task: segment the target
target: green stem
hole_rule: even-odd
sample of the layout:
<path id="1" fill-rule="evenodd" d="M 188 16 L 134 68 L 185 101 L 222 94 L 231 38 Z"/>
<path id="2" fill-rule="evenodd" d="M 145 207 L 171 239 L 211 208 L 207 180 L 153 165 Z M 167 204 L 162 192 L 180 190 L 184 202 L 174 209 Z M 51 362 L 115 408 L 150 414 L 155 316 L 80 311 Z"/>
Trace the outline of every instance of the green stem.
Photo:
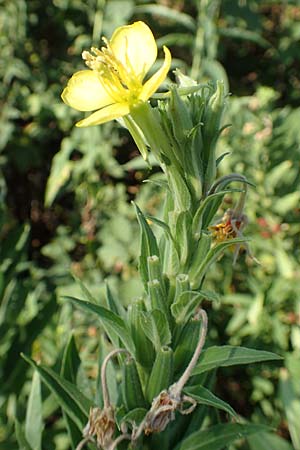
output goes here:
<path id="1" fill-rule="evenodd" d="M 92 34 L 92 41 L 93 45 L 99 45 L 99 41 L 102 31 L 103 18 L 104 14 L 104 10 L 106 2 L 106 0 L 98 0 L 96 9 L 94 17 L 93 31 Z"/>

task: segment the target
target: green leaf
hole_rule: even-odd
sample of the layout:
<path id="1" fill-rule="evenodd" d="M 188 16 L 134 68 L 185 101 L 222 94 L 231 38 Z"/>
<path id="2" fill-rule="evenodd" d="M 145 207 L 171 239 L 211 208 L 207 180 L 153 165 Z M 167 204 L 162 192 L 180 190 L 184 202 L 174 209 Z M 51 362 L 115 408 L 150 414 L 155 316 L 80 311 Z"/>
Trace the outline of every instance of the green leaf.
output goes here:
<path id="1" fill-rule="evenodd" d="M 200 292 L 192 291 L 186 291 L 181 293 L 176 302 L 171 305 L 171 310 L 172 314 L 176 321 L 176 323 L 182 323 L 188 320 L 194 311 L 194 310 L 199 303 L 203 296 Z"/>
<path id="2" fill-rule="evenodd" d="M 234 173 L 230 173 L 232 174 L 225 175 L 216 180 L 209 190 L 209 197 L 217 193 L 227 190 L 228 185 L 233 182 L 237 182 L 249 185 L 250 186 L 255 187 L 255 185 L 247 180 L 244 176 Z M 202 226 L 204 229 L 208 227 L 213 219 L 222 202 L 222 195 L 221 198 L 214 197 L 214 199 L 206 208 L 205 213 L 203 217 L 203 222 Z M 241 191 L 240 189 L 236 189 L 230 188 L 227 192 Z"/>
<path id="3" fill-rule="evenodd" d="M 218 80 L 222 80 L 224 83 L 224 89 L 225 93 L 228 93 L 229 89 L 229 82 L 227 74 L 225 69 L 222 64 L 218 61 L 213 59 L 205 58 L 203 58 L 202 66 L 202 70 L 206 77 L 210 79 L 214 82 L 216 83 Z"/>
<path id="4" fill-rule="evenodd" d="M 92 303 L 98 304 L 97 300 L 95 298 L 84 284 L 76 275 L 72 274 L 73 277 L 76 282 L 79 286 L 83 295 L 86 300 Z"/>
<path id="5" fill-rule="evenodd" d="M 3 358 L 2 367 L 2 377 L 3 383 L 1 387 L 5 392 L 12 390 L 16 393 L 19 391 L 26 378 L 26 373 L 28 367 L 24 360 L 19 357 L 20 353 L 25 351 L 29 353 L 31 350 L 32 344 L 46 326 L 48 326 L 51 318 L 56 311 L 58 306 L 56 300 L 55 295 L 53 295 L 40 311 L 38 315 L 34 317 L 34 319 L 27 323 L 25 327 L 19 327 L 12 341 L 9 349 Z"/>
<path id="6" fill-rule="evenodd" d="M 199 266 L 201 266 L 203 260 L 206 258 L 209 251 L 211 247 L 212 239 L 211 235 L 205 232 L 202 232 L 199 239 L 194 252 L 192 256 L 192 263 L 189 272 L 189 276 L 190 280 L 194 278 L 197 274 L 199 270 Z"/>
<path id="7" fill-rule="evenodd" d="M 294 388 L 293 383 L 288 371 L 285 369 L 281 369 L 280 374 L 280 394 L 281 398 L 284 408 L 288 423 L 288 426 L 291 437 L 292 442 L 295 450 L 300 450 L 300 425 L 299 421 L 300 413 L 300 399 L 297 395 Z M 300 382 L 298 378 L 297 383 Z"/>
<path id="8" fill-rule="evenodd" d="M 153 4 L 147 5 L 139 5 L 135 7 L 135 14 L 142 14 L 146 13 L 156 15 L 154 16 L 159 16 L 165 19 L 175 22 L 176 25 L 180 24 L 184 26 L 190 30 L 195 31 L 196 26 L 195 21 L 190 15 L 181 12 L 175 9 L 173 9 L 163 5 Z"/>
<path id="9" fill-rule="evenodd" d="M 131 115 L 128 115 L 123 117 L 123 119 L 124 123 L 129 131 L 143 158 L 146 162 L 148 162 L 148 158 L 149 152 L 146 144 L 145 139 L 141 130 L 136 124 L 130 116 Z M 149 163 L 149 167 L 151 168 L 151 166 Z"/>
<path id="10" fill-rule="evenodd" d="M 68 180 L 71 174 L 74 162 L 70 160 L 70 155 L 74 148 L 74 145 L 72 139 L 67 137 L 62 142 L 62 147 L 60 151 L 55 155 L 52 161 L 51 171 L 47 183 L 45 197 L 45 204 L 47 207 L 51 206 L 59 191 Z"/>
<path id="11" fill-rule="evenodd" d="M 125 422 L 128 424 L 134 425 L 132 424 L 138 425 L 141 423 L 145 416 L 147 412 L 148 411 L 144 408 L 135 408 L 123 416 L 121 422 Z"/>
<path id="12" fill-rule="evenodd" d="M 288 176 L 293 164 L 291 160 L 285 160 L 278 164 L 270 170 L 268 172 L 266 176 L 266 185 L 268 186 L 268 190 L 273 190 L 273 193 L 280 182 L 286 179 L 284 178 Z"/>
<path id="13" fill-rule="evenodd" d="M 230 405 L 216 396 L 210 391 L 204 387 L 200 385 L 195 386 L 187 387 L 184 389 L 184 393 L 189 396 L 195 399 L 198 403 L 217 408 L 225 411 L 237 419 L 237 414 Z"/>
<path id="14" fill-rule="evenodd" d="M 193 272 L 190 275 L 191 281 L 191 285 L 194 289 L 200 284 L 203 277 L 207 271 L 220 255 L 227 247 L 231 247 L 233 245 L 242 244 L 250 240 L 246 238 L 235 238 L 224 242 L 219 243 L 211 248 L 202 262 L 198 267 L 194 268 Z"/>
<path id="15" fill-rule="evenodd" d="M 148 272 L 147 262 L 147 258 L 155 255 L 159 257 L 159 251 L 156 239 L 145 217 L 139 208 L 136 204 L 134 204 L 138 221 L 140 226 L 141 234 L 141 251 L 139 264 L 139 268 L 140 274 L 147 291 L 147 282 L 149 281 Z"/>
<path id="16" fill-rule="evenodd" d="M 222 449 L 229 444 L 248 435 L 256 433 L 266 428 L 259 425 L 249 424 L 242 424 L 231 423 L 227 424 L 222 424 L 216 425 L 206 430 L 198 431 L 192 434 L 186 439 L 184 439 L 179 447 L 176 447 L 176 450 L 218 450 Z"/>
<path id="17" fill-rule="evenodd" d="M 258 362 L 274 360 L 282 360 L 282 357 L 276 354 L 266 351 L 262 351 L 244 347 L 226 346 L 213 346 L 203 351 L 203 352 L 200 356 L 197 364 L 193 371 L 193 375 L 199 374 L 219 367 L 226 367 L 235 365 L 248 364 Z"/>
<path id="18" fill-rule="evenodd" d="M 191 246 L 191 231 L 192 219 L 191 215 L 189 211 L 185 211 L 180 213 L 179 212 L 176 222 L 175 235 L 180 256 L 180 262 L 182 267 L 185 265 L 189 257 L 190 250 Z"/>
<path id="19" fill-rule="evenodd" d="M 273 210 L 281 216 L 283 216 L 293 209 L 295 208 L 299 205 L 300 197 L 300 193 L 299 191 L 295 191 L 285 195 L 283 195 L 273 201 Z"/>
<path id="20" fill-rule="evenodd" d="M 76 384 L 76 380 L 77 372 L 81 362 L 78 352 L 73 334 L 72 333 L 65 348 L 63 356 L 61 374 L 63 378 L 75 384 Z"/>
<path id="21" fill-rule="evenodd" d="M 247 441 L 250 447 L 250 450 L 288 450 L 293 450 L 293 447 L 285 440 L 280 437 L 274 433 L 261 432 L 247 438 Z"/>
<path id="22" fill-rule="evenodd" d="M 127 321 L 129 322 L 131 335 L 134 342 L 136 351 L 135 356 L 136 360 L 144 367 L 151 368 L 153 364 L 155 356 L 155 352 L 153 344 L 146 336 L 144 328 L 142 324 L 143 318 L 142 313 L 145 312 L 145 307 L 144 302 L 141 298 L 129 304 L 128 310 Z"/>
<path id="23" fill-rule="evenodd" d="M 180 323 L 187 322 L 192 314 L 193 314 L 197 305 L 199 305 L 201 299 L 204 298 L 217 302 L 218 296 L 212 292 L 208 291 L 201 290 L 197 292 L 195 291 L 188 291 L 182 292 L 178 298 L 171 306 L 171 310 L 172 314 L 176 321 L 176 323 Z"/>
<path id="24" fill-rule="evenodd" d="M 156 218 L 156 217 L 147 214 L 144 216 L 156 225 L 163 229 L 166 234 L 172 241 L 175 246 L 176 246 L 176 242 L 171 233 L 170 227 L 163 221 Z"/>
<path id="25" fill-rule="evenodd" d="M 225 37 L 235 38 L 248 41 L 251 41 L 259 45 L 264 48 L 268 48 L 272 45 L 257 32 L 252 30 L 251 30 L 238 27 L 230 27 L 222 28 L 224 27 L 219 27 L 219 32 L 221 36 L 227 36 Z"/>
<path id="26" fill-rule="evenodd" d="M 49 368 L 37 365 L 33 360 L 22 354 L 22 356 L 40 375 L 42 380 L 54 395 L 62 408 L 67 413 L 81 432 L 86 423 L 89 415 L 90 406 L 92 406 L 92 402 L 81 393 L 73 384 L 66 380 Z"/>
<path id="27" fill-rule="evenodd" d="M 71 383 L 76 384 L 76 380 L 78 369 L 80 365 L 81 361 L 77 350 L 75 342 L 74 335 L 72 334 L 66 346 L 64 351 L 62 363 L 61 376 L 68 381 L 73 382 Z M 78 430 L 75 422 L 63 411 L 64 418 L 70 439 L 71 443 L 73 449 L 75 449 L 78 443 L 82 437 L 82 432 Z"/>
<path id="28" fill-rule="evenodd" d="M 130 353 L 133 355 L 135 354 L 135 350 L 133 341 L 125 323 L 122 318 L 118 316 L 111 311 L 99 305 L 85 301 L 72 297 L 66 296 L 65 299 L 70 301 L 76 305 L 89 312 L 96 313 L 105 328 L 112 331 L 116 333 Z"/>
<path id="29" fill-rule="evenodd" d="M 42 414 L 42 406 L 41 389 L 40 376 L 36 370 L 33 375 L 30 394 L 29 396 L 26 413 L 25 428 L 25 435 L 27 440 L 31 446 L 35 450 L 41 450 L 43 425 Z"/>
<path id="30" fill-rule="evenodd" d="M 163 346 L 170 344 L 172 336 L 169 327 L 168 322 L 165 315 L 162 311 L 156 309 L 149 312 L 141 312 L 141 323 L 143 327 L 145 334 L 152 343 L 157 351 Z"/>
<path id="31" fill-rule="evenodd" d="M 173 194 L 175 208 L 176 212 L 189 211 L 191 206 L 191 195 L 187 186 L 186 181 L 181 175 L 178 170 L 171 166 L 168 166 L 169 178 L 170 187 Z"/>
<path id="32" fill-rule="evenodd" d="M 18 442 L 19 450 L 36 450 L 32 448 L 27 441 L 21 426 L 21 425 L 16 418 L 15 421 L 15 431 L 17 442 Z"/>
<path id="33" fill-rule="evenodd" d="M 200 204 L 194 216 L 192 226 L 192 231 L 193 235 L 200 233 L 202 228 L 203 216 L 205 213 L 206 208 L 209 208 L 216 198 L 220 197 L 220 203 L 225 195 L 234 191 L 242 192 L 241 191 L 240 189 L 232 190 L 234 189 L 229 189 L 227 190 L 223 190 L 212 194 L 206 197 Z M 206 223 L 206 227 L 210 224 Z"/>
<path id="34" fill-rule="evenodd" d="M 118 315 L 123 318 L 126 316 L 125 310 L 124 310 L 123 306 L 120 301 L 118 301 L 115 299 L 107 282 L 106 283 L 106 295 L 107 307 L 114 313 Z"/>

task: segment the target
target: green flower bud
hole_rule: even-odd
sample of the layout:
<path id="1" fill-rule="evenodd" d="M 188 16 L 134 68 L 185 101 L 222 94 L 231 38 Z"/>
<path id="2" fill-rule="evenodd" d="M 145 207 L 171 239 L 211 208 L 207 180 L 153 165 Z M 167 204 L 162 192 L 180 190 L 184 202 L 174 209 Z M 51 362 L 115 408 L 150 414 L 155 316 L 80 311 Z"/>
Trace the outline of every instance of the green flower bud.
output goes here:
<path id="1" fill-rule="evenodd" d="M 215 92 L 209 99 L 205 112 L 203 120 L 204 124 L 203 131 L 203 160 L 205 169 L 204 184 L 205 188 L 204 192 L 207 192 L 214 181 L 216 176 L 216 167 L 215 146 L 220 133 L 221 121 L 225 103 L 224 86 L 223 82 L 217 82 L 217 87 Z"/>
<path id="2" fill-rule="evenodd" d="M 192 121 L 186 104 L 178 93 L 176 88 L 171 89 L 171 94 L 169 106 L 169 116 L 171 117 L 172 129 L 175 138 L 179 146 L 180 147 L 184 147 L 186 143 L 188 133 L 193 127 Z"/>
<path id="3" fill-rule="evenodd" d="M 201 274 L 199 273 L 199 269 L 211 246 L 211 242 L 212 240 L 211 236 L 203 232 L 202 233 L 200 239 L 199 239 L 197 248 L 194 253 L 192 257 L 192 262 L 190 272 L 189 271 L 190 281 L 192 286 L 199 285 L 201 280 L 199 277 L 201 277 Z"/>
<path id="4" fill-rule="evenodd" d="M 145 312 L 146 310 L 143 299 L 140 299 L 130 305 L 128 309 L 128 317 L 130 325 L 131 335 L 135 345 L 136 351 L 136 360 L 144 367 L 152 367 L 155 356 L 154 346 L 145 334 L 141 325 L 142 312 Z"/>
<path id="5" fill-rule="evenodd" d="M 167 346 L 163 346 L 157 353 L 155 361 L 151 373 L 146 390 L 146 399 L 150 402 L 163 390 L 168 388 L 172 381 L 173 375 L 173 350 Z"/>
<path id="6" fill-rule="evenodd" d="M 166 285 L 163 275 L 159 257 L 155 255 L 151 256 L 150 255 L 147 259 L 149 281 L 159 280 L 160 285 L 163 295 L 167 295 L 166 288 L 165 283 Z"/>
<path id="7" fill-rule="evenodd" d="M 140 380 L 135 361 L 131 357 L 124 361 L 123 368 L 122 393 L 125 407 L 129 411 L 136 408 L 145 408 L 147 405 L 144 397 Z"/>
<path id="8" fill-rule="evenodd" d="M 199 320 L 191 319 L 185 326 L 182 331 L 179 337 L 174 354 L 174 372 L 177 373 L 184 370 L 187 365 L 192 357 L 199 339 L 199 335 L 201 326 L 201 322 Z"/>
<path id="9" fill-rule="evenodd" d="M 170 319 L 170 313 L 168 305 L 168 300 L 166 296 L 165 294 L 164 296 L 162 284 L 159 280 L 155 279 L 153 281 L 149 281 L 148 284 L 148 289 L 151 307 L 152 310 L 157 309 L 163 312 L 168 320 Z"/>

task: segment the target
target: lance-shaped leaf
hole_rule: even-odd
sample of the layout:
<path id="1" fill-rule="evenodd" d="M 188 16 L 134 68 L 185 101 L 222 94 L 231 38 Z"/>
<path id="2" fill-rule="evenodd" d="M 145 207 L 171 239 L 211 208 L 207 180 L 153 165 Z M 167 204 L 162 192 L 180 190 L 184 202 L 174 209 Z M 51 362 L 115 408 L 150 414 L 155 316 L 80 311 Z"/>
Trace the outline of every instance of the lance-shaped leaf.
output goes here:
<path id="1" fill-rule="evenodd" d="M 79 391 L 76 386 L 63 378 L 51 369 L 37 364 L 31 359 L 24 355 L 21 356 L 36 370 L 37 370 L 42 380 L 54 395 L 62 408 L 66 412 L 81 431 L 85 425 L 88 419 L 90 407 L 92 406 L 92 402 Z"/>
<path id="2" fill-rule="evenodd" d="M 199 358 L 198 362 L 193 371 L 193 375 L 199 374 L 220 367 L 226 367 L 236 365 L 247 364 L 251 363 L 275 360 L 282 360 L 282 357 L 276 354 L 266 351 L 262 351 L 244 347 L 226 346 L 212 346 L 203 351 Z"/>
<path id="3" fill-rule="evenodd" d="M 157 352 L 162 346 L 170 344 L 172 338 L 167 319 L 165 315 L 161 310 L 156 309 L 149 312 L 141 312 L 141 318 L 142 318 L 141 322 L 143 326 L 144 332 L 148 338 L 153 344 Z"/>
<path id="4" fill-rule="evenodd" d="M 36 370 L 33 375 L 30 394 L 29 396 L 26 413 L 25 428 L 25 435 L 27 440 L 32 448 L 36 450 L 40 450 L 42 441 L 43 422 L 42 417 L 42 406 L 41 389 L 40 376 Z"/>
<path id="5" fill-rule="evenodd" d="M 123 416 L 122 417 L 121 422 L 125 423 L 131 427 L 132 428 L 134 424 L 135 426 L 140 424 L 144 418 L 147 412 L 147 409 L 143 408 L 135 408 Z"/>
<path id="6" fill-rule="evenodd" d="M 63 355 L 62 365 L 61 372 L 61 376 L 66 380 L 76 384 L 76 380 L 78 369 L 81 363 L 80 359 L 75 342 L 74 335 L 72 334 L 65 348 Z M 63 412 L 64 418 L 70 439 L 73 450 L 82 438 L 82 432 L 78 430 L 76 424 L 68 415 L 64 410 Z"/>
<path id="7" fill-rule="evenodd" d="M 252 424 L 244 424 L 230 423 L 228 424 L 218 424 L 206 430 L 202 430 L 191 434 L 188 438 L 183 440 L 179 446 L 177 446 L 175 450 L 220 450 L 236 440 L 261 431 L 266 429 L 266 427 Z"/>
<path id="8" fill-rule="evenodd" d="M 185 179 L 181 175 L 179 171 L 171 166 L 168 166 L 169 178 L 170 187 L 173 193 L 174 199 L 175 210 L 179 212 L 180 211 L 189 211 L 191 204 L 191 195 L 187 186 Z"/>
<path id="9" fill-rule="evenodd" d="M 221 178 L 217 179 L 211 187 L 209 191 L 209 198 L 213 195 L 226 189 L 228 185 L 232 182 L 240 182 L 255 187 L 255 185 L 247 180 L 244 176 L 236 173 L 230 173 L 232 174 L 222 176 Z M 205 214 L 203 218 L 203 227 L 206 228 L 210 224 L 218 210 L 220 206 L 222 201 L 222 197 L 217 197 L 215 196 L 213 201 L 209 205 L 206 209 Z M 228 192 L 232 191 L 233 192 L 236 190 L 231 188 Z"/>
<path id="10" fill-rule="evenodd" d="M 209 251 L 206 256 L 198 267 L 194 267 L 190 274 L 191 284 L 192 287 L 195 288 L 199 286 L 201 282 L 203 277 L 211 266 L 225 249 L 234 245 L 242 244 L 250 240 L 246 238 L 235 238 L 225 241 L 213 246 Z"/>
<path id="11" fill-rule="evenodd" d="M 263 432 L 252 435 L 246 439 L 251 450 L 274 450 L 294 450 L 292 446 L 284 439 L 274 433 L 268 432 Z"/>
<path id="12" fill-rule="evenodd" d="M 193 313 L 196 307 L 200 302 L 202 298 L 206 298 L 213 301 L 217 301 L 218 299 L 217 295 L 212 292 L 208 291 L 201 290 L 199 291 L 186 291 L 180 294 L 177 300 L 171 306 L 171 310 L 172 314 L 176 321 L 176 323 L 180 323 L 187 322 Z"/>
<path id="13" fill-rule="evenodd" d="M 107 307 L 114 313 L 118 315 L 123 318 L 125 317 L 126 313 L 124 308 L 120 301 L 119 301 L 114 297 L 108 284 L 107 282 L 106 284 L 106 297 Z"/>
<path id="14" fill-rule="evenodd" d="M 237 414 L 230 405 L 216 396 L 210 391 L 204 387 L 200 385 L 194 386 L 189 386 L 184 389 L 184 393 L 189 396 L 196 400 L 198 403 L 213 407 L 225 411 L 235 418 L 237 417 Z"/>
<path id="15" fill-rule="evenodd" d="M 24 432 L 21 425 L 17 419 L 15 419 L 15 433 L 18 445 L 19 445 L 19 449 L 24 450 L 33 450 L 26 439 Z"/>
<path id="16" fill-rule="evenodd" d="M 295 389 L 291 378 L 288 371 L 283 368 L 280 372 L 280 392 L 281 398 L 284 408 L 285 413 L 287 418 L 288 426 L 291 437 L 292 442 L 295 450 L 300 450 L 300 426 L 299 422 L 300 408 L 300 399 Z M 298 378 L 297 383 L 300 382 Z"/>
<path id="17" fill-rule="evenodd" d="M 194 236 L 200 234 L 202 228 L 206 228 L 209 224 L 209 220 L 202 219 L 206 216 L 206 212 L 210 207 L 213 202 L 218 198 L 221 205 L 224 196 L 229 193 L 236 192 L 242 192 L 242 189 L 229 189 L 227 190 L 223 190 L 210 195 L 205 198 L 200 204 L 194 216 L 192 226 L 192 232 Z M 202 225 L 204 221 L 204 226 Z"/>
<path id="18" fill-rule="evenodd" d="M 89 312 L 95 313 L 98 317 L 103 325 L 105 329 L 108 333 L 111 331 L 117 335 L 121 340 L 124 345 L 133 356 L 135 352 L 133 341 L 126 325 L 122 318 L 105 308 L 99 305 L 85 301 L 72 297 L 64 297 L 65 299 L 70 301 L 76 305 Z"/>
<path id="19" fill-rule="evenodd" d="M 155 255 L 159 257 L 159 251 L 156 239 L 145 217 L 139 208 L 136 204 L 134 204 L 136 211 L 138 221 L 140 226 L 141 234 L 141 251 L 139 263 L 139 269 L 141 276 L 143 282 L 147 291 L 147 283 L 149 280 L 147 262 L 147 258 Z"/>

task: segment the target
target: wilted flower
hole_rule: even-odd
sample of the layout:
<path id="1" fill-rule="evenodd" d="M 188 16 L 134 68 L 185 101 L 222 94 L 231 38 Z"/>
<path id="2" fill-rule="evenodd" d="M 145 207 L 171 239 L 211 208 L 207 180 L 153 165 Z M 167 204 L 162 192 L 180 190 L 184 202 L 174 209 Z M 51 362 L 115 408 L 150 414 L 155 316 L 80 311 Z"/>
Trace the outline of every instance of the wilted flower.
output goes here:
<path id="1" fill-rule="evenodd" d="M 223 216 L 220 222 L 216 224 L 209 227 L 212 232 L 212 236 L 217 243 L 223 242 L 238 237 L 243 237 L 242 232 L 243 228 L 247 225 L 248 219 L 245 214 L 235 215 L 233 209 L 228 209 Z"/>
<path id="2" fill-rule="evenodd" d="M 84 437 L 96 437 L 97 442 L 98 446 L 105 448 L 113 443 L 113 437 L 115 430 L 115 424 L 114 411 L 111 406 L 103 409 L 96 407 L 90 408 L 89 420 L 83 432 Z"/>
<path id="3" fill-rule="evenodd" d="M 85 119 L 75 125 L 82 127 L 100 124 L 129 114 L 131 108 L 141 102 L 146 102 L 165 79 L 169 70 L 171 62 L 171 55 L 168 49 L 164 46 L 165 59 L 163 64 L 157 72 L 143 84 L 145 77 L 157 58 L 157 46 L 153 35 L 150 29 L 145 23 L 139 21 L 129 25 L 117 28 L 110 41 L 103 39 L 106 46 L 100 49 L 93 47 L 90 52 L 84 51 L 82 56 L 90 70 L 83 70 L 76 73 L 72 76 L 62 94 L 63 101 L 68 105 L 80 111 L 96 111 Z"/>

